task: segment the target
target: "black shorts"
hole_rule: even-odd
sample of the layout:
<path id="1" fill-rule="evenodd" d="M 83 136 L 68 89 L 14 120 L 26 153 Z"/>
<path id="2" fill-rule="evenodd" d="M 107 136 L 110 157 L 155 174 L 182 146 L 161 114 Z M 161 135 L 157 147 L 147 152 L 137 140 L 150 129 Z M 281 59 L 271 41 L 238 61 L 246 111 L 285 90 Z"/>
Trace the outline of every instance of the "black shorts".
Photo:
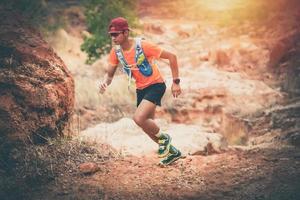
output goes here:
<path id="1" fill-rule="evenodd" d="M 161 106 L 161 100 L 165 92 L 166 88 L 166 87 L 165 83 L 158 83 L 151 85 L 143 89 L 136 89 L 137 97 L 137 106 L 139 106 L 139 105 L 143 99 L 145 99 L 155 104 L 156 105 Z"/>

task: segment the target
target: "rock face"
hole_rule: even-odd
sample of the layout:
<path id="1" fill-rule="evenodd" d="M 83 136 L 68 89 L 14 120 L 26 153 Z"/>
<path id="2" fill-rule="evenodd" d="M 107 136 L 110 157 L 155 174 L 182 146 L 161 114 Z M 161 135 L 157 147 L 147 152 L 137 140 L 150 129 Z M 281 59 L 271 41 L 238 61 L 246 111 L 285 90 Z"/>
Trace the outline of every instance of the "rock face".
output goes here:
<path id="1" fill-rule="evenodd" d="M 0 7 L 0 18 L 5 20 L 0 20 L 0 139 L 6 138 L 10 140 L 23 140 L 29 138 L 37 142 L 46 136 L 55 136 L 61 134 L 68 120 L 71 116 L 74 105 L 74 81 L 68 70 L 62 60 L 58 57 L 50 46 L 44 41 L 39 33 L 28 25 L 18 16 Z"/>
<path id="2" fill-rule="evenodd" d="M 269 133 L 268 137 L 262 139 L 256 140 L 252 143 L 275 142 L 280 142 L 284 141 L 288 143 L 300 147 L 300 60 L 299 56 L 300 50 L 300 29 L 295 34 L 285 37 L 284 40 L 279 40 L 274 46 L 272 50 L 274 53 L 274 61 L 271 60 L 276 70 L 274 70 L 282 81 L 281 89 L 288 95 L 285 103 L 266 110 L 255 121 L 252 132 L 259 136 Z M 280 45 L 285 46 L 280 50 Z M 293 41 L 288 44 L 288 42 L 282 42 L 285 41 Z"/>

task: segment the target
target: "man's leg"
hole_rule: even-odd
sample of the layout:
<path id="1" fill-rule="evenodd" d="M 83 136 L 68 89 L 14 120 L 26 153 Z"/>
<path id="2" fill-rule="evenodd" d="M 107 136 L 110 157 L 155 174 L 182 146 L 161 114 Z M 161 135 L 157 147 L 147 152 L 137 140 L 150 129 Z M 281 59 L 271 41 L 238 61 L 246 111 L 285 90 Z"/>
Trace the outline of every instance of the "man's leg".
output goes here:
<path id="1" fill-rule="evenodd" d="M 149 118 L 153 120 L 155 119 L 155 113 L 156 109 L 155 108 L 151 114 L 150 112 Z"/>
<path id="2" fill-rule="evenodd" d="M 153 103 L 147 100 L 143 99 L 139 105 L 134 115 L 133 119 L 138 126 L 142 128 L 145 133 L 155 142 L 158 143 L 158 139 L 156 136 L 157 132 L 158 134 L 160 129 L 157 125 L 153 120 L 156 107 L 157 106 Z"/>
<path id="3" fill-rule="evenodd" d="M 139 105 L 134 115 L 133 119 L 137 125 L 141 127 L 146 134 L 155 142 L 159 144 L 158 155 L 160 157 L 164 157 L 168 155 L 170 149 L 171 143 L 171 137 L 167 134 L 160 133 L 160 129 L 157 125 L 153 119 L 154 119 L 156 105 L 153 103 L 147 100 L 143 99 Z"/>

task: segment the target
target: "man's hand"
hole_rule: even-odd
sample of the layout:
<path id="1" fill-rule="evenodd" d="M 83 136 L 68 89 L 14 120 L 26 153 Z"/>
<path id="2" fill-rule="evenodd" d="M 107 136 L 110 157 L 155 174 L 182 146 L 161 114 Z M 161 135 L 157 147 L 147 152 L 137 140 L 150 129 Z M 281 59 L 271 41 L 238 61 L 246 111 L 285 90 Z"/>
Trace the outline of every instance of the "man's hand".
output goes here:
<path id="1" fill-rule="evenodd" d="M 177 98 L 181 93 L 181 88 L 179 84 L 173 83 L 171 88 L 173 96 L 173 97 Z"/>
<path id="2" fill-rule="evenodd" d="M 107 73 L 104 77 L 103 81 L 100 83 L 99 87 L 99 91 L 102 95 L 106 90 L 107 87 L 109 87 L 107 86 L 111 84 L 113 77 L 108 75 Z"/>
<path id="3" fill-rule="evenodd" d="M 100 83 L 99 87 L 99 91 L 102 95 L 106 90 L 107 86 L 107 83 L 104 81 Z"/>

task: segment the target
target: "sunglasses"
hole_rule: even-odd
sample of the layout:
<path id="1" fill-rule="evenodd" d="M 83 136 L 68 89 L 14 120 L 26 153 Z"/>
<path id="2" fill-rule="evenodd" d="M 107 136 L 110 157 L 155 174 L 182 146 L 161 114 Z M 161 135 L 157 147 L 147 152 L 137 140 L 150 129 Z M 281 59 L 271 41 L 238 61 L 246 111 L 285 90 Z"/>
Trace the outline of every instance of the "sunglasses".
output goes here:
<path id="1" fill-rule="evenodd" d="M 123 31 L 119 31 L 121 32 L 117 32 L 109 33 L 110 37 L 118 37 L 119 35 L 120 34 L 125 32 Z"/>

